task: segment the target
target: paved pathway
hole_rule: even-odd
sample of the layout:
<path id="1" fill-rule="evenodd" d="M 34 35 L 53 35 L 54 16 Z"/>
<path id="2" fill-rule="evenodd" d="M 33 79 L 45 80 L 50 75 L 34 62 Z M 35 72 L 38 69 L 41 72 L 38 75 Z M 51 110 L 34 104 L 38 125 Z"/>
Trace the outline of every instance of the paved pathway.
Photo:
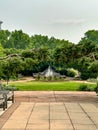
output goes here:
<path id="1" fill-rule="evenodd" d="M 31 103 L 23 102 L 25 103 L 21 103 L 19 107 L 14 112 L 9 119 L 5 124 L 2 129 L 3 130 L 98 130 L 98 107 L 91 103 L 68 103 L 64 102 L 58 103 Z"/>
<path id="2" fill-rule="evenodd" d="M 4 114 L 0 116 L 0 130 L 98 130 L 98 96 L 96 96 L 96 93 L 92 92 L 74 92 L 54 91 L 25 91 L 21 92 L 17 91 L 19 92 L 15 92 L 15 102 L 8 110 L 4 112 Z"/>
<path id="3" fill-rule="evenodd" d="M 15 91 L 15 101 L 18 102 L 97 102 L 98 104 L 98 95 L 97 97 L 95 92 L 85 92 L 81 91 L 83 92 L 79 91 L 81 92 L 77 91 L 73 92 L 74 91 Z"/>

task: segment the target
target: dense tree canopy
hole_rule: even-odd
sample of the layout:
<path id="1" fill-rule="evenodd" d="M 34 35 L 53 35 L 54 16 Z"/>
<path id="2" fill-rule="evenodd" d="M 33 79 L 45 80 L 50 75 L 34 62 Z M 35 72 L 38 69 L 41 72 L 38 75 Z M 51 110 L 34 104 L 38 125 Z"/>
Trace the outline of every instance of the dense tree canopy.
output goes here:
<path id="1" fill-rule="evenodd" d="M 81 40 L 80 43 L 83 43 L 90 42 L 94 43 L 98 45 L 98 30 L 90 30 L 86 32 L 84 36 Z"/>
<path id="2" fill-rule="evenodd" d="M 62 39 L 64 40 L 57 39 L 53 37 L 50 38 L 47 36 L 38 35 L 30 36 L 22 31 L 23 30 L 16 30 L 11 32 L 7 30 L 1 30 L 0 33 L 0 79 L 5 77 L 8 81 L 11 76 L 17 76 L 18 73 L 21 73 L 25 75 L 32 75 L 33 73 L 40 72 L 47 68 L 50 65 L 57 71 L 63 74 L 66 74 L 66 70 L 69 68 L 73 68 L 78 70 L 81 74 L 81 79 L 96 78 L 98 75 L 98 30 L 90 30 L 85 33 L 83 38 L 81 38 L 80 42 L 77 44 L 72 43 L 67 40 Z M 5 61 L 3 59 L 2 61 L 3 57 L 7 57 Z M 19 55 L 19 57 L 15 56 Z M 10 58 L 9 60 L 9 56 L 11 56 Z"/>

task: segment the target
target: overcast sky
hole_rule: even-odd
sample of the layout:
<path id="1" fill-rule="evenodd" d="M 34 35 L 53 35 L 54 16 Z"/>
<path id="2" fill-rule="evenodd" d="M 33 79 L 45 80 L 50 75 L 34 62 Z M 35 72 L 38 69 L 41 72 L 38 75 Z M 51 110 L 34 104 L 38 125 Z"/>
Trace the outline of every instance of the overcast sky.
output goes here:
<path id="1" fill-rule="evenodd" d="M 6 30 L 7 29 L 11 31 L 14 30 L 18 30 L 22 29 L 24 32 L 29 34 L 30 35 L 38 34 L 47 35 L 50 37 L 53 36 L 56 38 L 58 38 L 68 40 L 75 43 L 78 43 L 81 38 L 82 37 L 83 37 L 85 32 L 89 30 L 94 29 L 98 30 L 98 0 L 0 0 L 0 20 L 4 22 L 2 25 L 2 29 Z"/>

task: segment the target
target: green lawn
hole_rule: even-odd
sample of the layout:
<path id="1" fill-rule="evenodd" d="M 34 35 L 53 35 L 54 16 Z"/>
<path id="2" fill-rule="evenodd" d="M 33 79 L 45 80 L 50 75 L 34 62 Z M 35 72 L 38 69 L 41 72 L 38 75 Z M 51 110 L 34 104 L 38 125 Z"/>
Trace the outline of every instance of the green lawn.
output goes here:
<path id="1" fill-rule="evenodd" d="M 46 82 L 34 81 L 30 81 L 28 82 L 17 82 L 9 83 L 9 85 L 16 86 L 14 87 L 18 88 L 18 90 L 22 91 L 27 90 L 27 91 L 31 90 L 35 91 L 39 90 L 42 91 L 40 90 L 53 91 L 51 90 L 56 91 L 77 91 L 80 85 L 83 84 L 85 84 L 83 83 L 71 81 L 57 82 Z M 94 88 L 96 84 L 91 84 L 87 83 L 89 84 L 86 83 L 89 87 L 90 88 L 94 89 L 92 88 Z"/>

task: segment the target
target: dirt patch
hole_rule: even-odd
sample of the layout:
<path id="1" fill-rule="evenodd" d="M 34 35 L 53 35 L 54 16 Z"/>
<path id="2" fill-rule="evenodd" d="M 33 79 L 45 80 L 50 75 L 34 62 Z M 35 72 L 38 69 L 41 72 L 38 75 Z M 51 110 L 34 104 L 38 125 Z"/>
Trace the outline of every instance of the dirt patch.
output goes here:
<path id="1" fill-rule="evenodd" d="M 21 82 L 32 81 L 36 80 L 31 76 L 29 77 L 23 77 L 18 80 L 13 81 L 9 81 L 10 83 L 17 82 Z M 81 81 L 83 80 L 66 80 L 64 81 L 74 82 L 87 83 L 92 84 L 96 84 L 96 83 L 85 81 L 87 80 L 83 81 L 85 80 Z M 2 81 L 5 82 L 7 81 Z"/>

